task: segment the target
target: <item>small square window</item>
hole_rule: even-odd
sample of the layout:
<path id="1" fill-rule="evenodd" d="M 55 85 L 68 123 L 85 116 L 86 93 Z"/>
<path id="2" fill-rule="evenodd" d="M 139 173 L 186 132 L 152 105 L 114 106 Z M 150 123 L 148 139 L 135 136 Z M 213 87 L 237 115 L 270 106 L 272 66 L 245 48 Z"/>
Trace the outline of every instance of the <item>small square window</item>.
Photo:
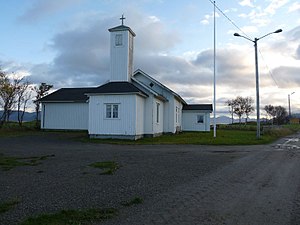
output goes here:
<path id="1" fill-rule="evenodd" d="M 115 39 L 115 46 L 122 46 L 123 42 L 122 38 L 122 34 L 116 34 Z"/>
<path id="2" fill-rule="evenodd" d="M 105 118 L 110 119 L 118 119 L 119 117 L 119 104 L 105 104 L 106 106 L 106 113 Z"/>
<path id="3" fill-rule="evenodd" d="M 197 123 L 204 123 L 204 116 L 202 115 L 197 115 Z"/>

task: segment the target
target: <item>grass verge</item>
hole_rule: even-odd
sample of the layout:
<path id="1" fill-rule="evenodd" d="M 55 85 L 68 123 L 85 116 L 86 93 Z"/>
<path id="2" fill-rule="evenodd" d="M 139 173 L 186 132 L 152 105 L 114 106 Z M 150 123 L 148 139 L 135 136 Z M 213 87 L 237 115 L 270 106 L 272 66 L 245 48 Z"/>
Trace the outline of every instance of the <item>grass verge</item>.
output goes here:
<path id="1" fill-rule="evenodd" d="M 13 208 L 13 207 L 19 203 L 19 200 L 15 199 L 7 201 L 6 202 L 0 203 L 0 214 L 3 213 L 7 212 L 8 211 Z"/>
<path id="2" fill-rule="evenodd" d="M 31 217 L 27 219 L 19 225 L 78 225 L 89 224 L 93 222 L 97 222 L 113 218 L 117 213 L 116 209 L 111 208 L 109 209 L 98 209 L 76 210 L 63 210 L 57 213 L 51 214 L 42 214 L 36 217 Z"/>
<path id="3" fill-rule="evenodd" d="M 96 162 L 89 165 L 91 167 L 98 168 L 103 170 L 104 171 L 99 174 L 103 175 L 110 175 L 114 174 L 114 173 L 119 167 L 119 166 L 116 162 L 110 161 L 106 161 L 102 162 Z"/>
<path id="4" fill-rule="evenodd" d="M 10 170 L 16 167 L 21 166 L 35 166 L 41 164 L 41 161 L 48 159 L 49 157 L 53 157 L 56 155 L 47 155 L 36 157 L 37 156 L 31 157 L 22 157 L 24 158 L 18 157 L 5 156 L 2 154 L 0 154 L 0 168 L 5 171 Z"/>
<path id="5" fill-rule="evenodd" d="M 299 131 L 300 129 L 300 125 L 286 125 L 279 127 L 272 127 L 263 131 L 260 139 L 256 139 L 256 125 L 251 124 L 249 125 L 244 125 L 232 126 L 228 125 L 224 126 L 220 126 L 217 130 L 217 136 L 215 139 L 213 136 L 213 131 L 209 132 L 184 132 L 177 134 L 168 134 L 162 135 L 158 137 L 152 138 L 143 138 L 135 141 L 131 140 L 107 139 L 91 139 L 87 138 L 80 139 L 84 142 L 104 143 L 109 144 L 117 144 L 124 145 L 122 144 L 136 145 L 151 144 L 149 145 L 162 144 L 180 144 L 187 145 L 185 144 L 202 145 L 251 145 L 268 144 L 273 142 L 280 138 L 290 135 Z"/>

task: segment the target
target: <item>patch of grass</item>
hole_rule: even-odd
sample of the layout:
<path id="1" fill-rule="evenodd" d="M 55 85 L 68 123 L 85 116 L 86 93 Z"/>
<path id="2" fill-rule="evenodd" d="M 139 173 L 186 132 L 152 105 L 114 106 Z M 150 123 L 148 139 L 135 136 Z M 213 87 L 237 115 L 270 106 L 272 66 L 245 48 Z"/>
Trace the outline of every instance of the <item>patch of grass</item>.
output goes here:
<path id="1" fill-rule="evenodd" d="M 18 126 L 20 125 L 16 122 L 6 122 L 0 130 L 0 137 L 15 137 L 27 135 L 37 135 L 42 134 L 38 128 L 37 130 L 36 125 L 35 121 L 30 121 L 32 122 L 23 122 L 22 126 Z"/>
<path id="2" fill-rule="evenodd" d="M 273 142 L 279 138 L 292 134 L 300 130 L 300 125 L 294 126 L 296 125 L 290 126 L 288 125 L 284 126 L 277 131 L 272 129 L 270 132 L 262 132 L 261 138 L 259 139 L 256 138 L 256 125 L 251 124 L 246 126 L 244 125 L 239 125 L 229 126 L 229 128 L 224 128 L 224 126 L 220 126 L 217 130 L 217 136 L 215 139 L 213 136 L 213 131 L 209 132 L 184 132 L 177 134 L 168 134 L 162 135 L 158 137 L 152 138 L 144 138 L 134 141 L 130 140 L 108 139 L 90 139 L 86 138 L 82 141 L 96 143 L 117 144 L 124 145 L 122 144 L 136 145 L 151 144 L 149 145 L 162 144 L 180 144 L 187 145 L 185 144 L 202 145 L 251 145 L 268 144 Z"/>
<path id="3" fill-rule="evenodd" d="M 143 199 L 139 197 L 137 197 L 127 202 L 124 202 L 120 204 L 127 207 L 129 207 L 133 205 L 142 204 L 143 203 Z"/>
<path id="4" fill-rule="evenodd" d="M 119 167 L 119 166 L 116 162 L 110 161 L 106 161 L 102 162 L 96 162 L 89 165 L 91 167 L 98 168 L 103 170 L 104 171 L 99 174 L 103 175 L 112 175 Z"/>
<path id="5" fill-rule="evenodd" d="M 41 164 L 41 162 L 40 161 L 48 159 L 49 157 L 53 157 L 56 155 L 47 155 L 36 157 L 19 157 L 5 156 L 2 154 L 0 154 L 0 167 L 3 170 L 7 171 L 19 166 L 35 166 Z"/>
<path id="6" fill-rule="evenodd" d="M 76 210 L 63 210 L 57 213 L 53 214 L 42 214 L 36 217 L 33 217 L 29 218 L 20 224 L 21 225 L 79 225 L 88 224 L 113 218 L 117 213 L 116 209 L 111 208 L 109 209 L 98 209 Z"/>
<path id="7" fill-rule="evenodd" d="M 10 210 L 17 204 L 20 202 L 18 199 L 12 199 L 14 200 L 5 201 L 7 202 L 0 203 L 0 214 L 3 213 L 4 213 Z"/>

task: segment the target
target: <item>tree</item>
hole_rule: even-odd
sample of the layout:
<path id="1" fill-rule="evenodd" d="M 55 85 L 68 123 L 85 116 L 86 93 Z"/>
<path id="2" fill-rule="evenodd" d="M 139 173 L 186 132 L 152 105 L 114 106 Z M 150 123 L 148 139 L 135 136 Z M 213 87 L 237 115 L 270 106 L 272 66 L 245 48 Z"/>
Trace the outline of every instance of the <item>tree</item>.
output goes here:
<path id="1" fill-rule="evenodd" d="M 21 127 L 22 125 L 24 116 L 27 106 L 28 101 L 31 99 L 31 93 L 29 90 L 29 82 L 27 81 L 21 84 L 17 93 L 17 106 L 18 122 Z"/>
<path id="2" fill-rule="evenodd" d="M 38 128 L 39 114 L 40 108 L 40 104 L 39 99 L 40 99 L 46 95 L 47 95 L 49 90 L 54 86 L 52 85 L 50 85 L 45 83 L 41 83 L 38 87 L 34 87 L 34 91 L 36 92 L 35 100 L 34 100 L 36 115 L 36 124 Z"/>
<path id="3" fill-rule="evenodd" d="M 241 119 L 244 114 L 246 115 L 245 123 L 247 124 L 247 120 L 248 120 L 250 114 L 254 111 L 254 107 L 252 106 L 253 100 L 251 97 L 247 97 L 245 98 L 241 96 L 239 96 L 234 99 L 226 101 L 227 106 L 229 106 L 229 111 L 231 115 L 232 119 L 232 124 L 233 122 L 233 114 L 235 114 L 237 115 L 239 119 L 239 123 L 241 123 Z"/>
<path id="4" fill-rule="evenodd" d="M 282 124 L 286 122 L 287 116 L 288 115 L 287 111 L 284 107 L 280 106 L 266 105 L 265 108 L 266 113 L 271 117 L 272 117 L 272 125 L 276 119 L 277 125 Z"/>
<path id="5" fill-rule="evenodd" d="M 231 122 L 233 125 L 234 121 L 234 117 L 233 119 L 234 111 L 234 106 L 235 102 L 233 98 L 232 100 L 228 100 L 224 103 L 229 107 L 229 112 L 231 116 L 231 121 L 233 122 Z"/>
<path id="6" fill-rule="evenodd" d="M 251 97 L 248 97 L 244 98 L 244 99 L 246 119 L 245 122 L 247 125 L 247 121 L 248 119 L 250 114 L 254 111 L 254 107 L 252 106 L 253 102 L 253 99 Z"/>
<path id="7" fill-rule="evenodd" d="M 286 122 L 288 114 L 286 109 L 284 107 L 280 106 L 276 106 L 275 109 L 276 118 L 278 126 L 280 124 L 284 124 Z"/>
<path id="8" fill-rule="evenodd" d="M 272 118 L 272 126 L 274 122 L 274 119 L 276 115 L 275 107 L 272 105 L 266 105 L 264 108 L 268 116 Z"/>
<path id="9" fill-rule="evenodd" d="M 17 94 L 20 89 L 21 83 L 22 85 L 23 78 L 16 78 L 10 79 L 7 73 L 6 73 L 1 70 L 0 71 L 0 105 L 3 109 L 3 112 L 0 118 L 0 128 L 3 126 L 5 122 L 9 121 L 9 117 L 17 101 L 16 98 Z"/>

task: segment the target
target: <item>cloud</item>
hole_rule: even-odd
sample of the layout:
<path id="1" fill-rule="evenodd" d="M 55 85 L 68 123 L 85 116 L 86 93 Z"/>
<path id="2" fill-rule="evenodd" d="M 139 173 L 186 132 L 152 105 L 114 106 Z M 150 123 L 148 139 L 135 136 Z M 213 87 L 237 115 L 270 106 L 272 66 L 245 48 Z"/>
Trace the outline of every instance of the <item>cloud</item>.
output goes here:
<path id="1" fill-rule="evenodd" d="M 270 15 L 274 15 L 275 14 L 277 10 L 285 5 L 290 1 L 288 0 L 272 0 L 270 4 L 266 7 L 265 12 Z"/>
<path id="2" fill-rule="evenodd" d="M 243 0 L 238 3 L 242 6 L 254 7 L 254 3 L 253 5 L 252 0 Z"/>
<path id="3" fill-rule="evenodd" d="M 300 3 L 299 2 L 295 2 L 290 6 L 288 11 L 290 12 L 299 11 L 300 13 Z"/>
<path id="4" fill-rule="evenodd" d="M 48 16 L 62 10 L 74 5 L 81 3 L 84 0 L 62 0 L 58 1 L 48 0 L 38 1 L 40 0 L 35 0 L 31 7 L 21 15 L 18 19 L 19 20 L 17 21 L 30 23 L 39 21 L 41 19 L 46 16 Z"/>

